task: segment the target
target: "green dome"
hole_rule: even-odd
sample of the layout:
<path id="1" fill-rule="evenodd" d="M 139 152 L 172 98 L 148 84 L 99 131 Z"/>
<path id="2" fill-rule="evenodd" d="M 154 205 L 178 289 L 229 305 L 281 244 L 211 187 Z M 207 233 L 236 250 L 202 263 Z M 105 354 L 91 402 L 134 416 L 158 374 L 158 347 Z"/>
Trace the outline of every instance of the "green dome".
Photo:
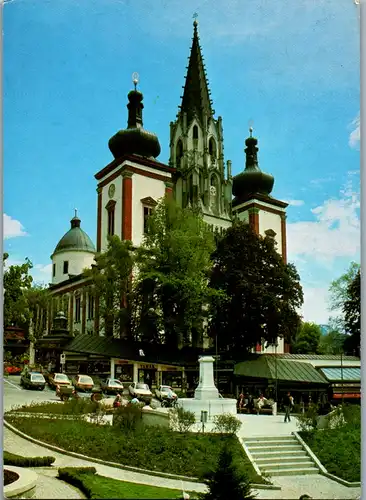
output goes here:
<path id="1" fill-rule="evenodd" d="M 52 257 L 56 254 L 61 252 L 68 251 L 81 251 L 93 253 L 97 252 L 93 243 L 89 237 L 80 227 L 80 220 L 76 215 L 71 221 L 71 228 L 61 239 L 57 245 L 53 253 Z"/>

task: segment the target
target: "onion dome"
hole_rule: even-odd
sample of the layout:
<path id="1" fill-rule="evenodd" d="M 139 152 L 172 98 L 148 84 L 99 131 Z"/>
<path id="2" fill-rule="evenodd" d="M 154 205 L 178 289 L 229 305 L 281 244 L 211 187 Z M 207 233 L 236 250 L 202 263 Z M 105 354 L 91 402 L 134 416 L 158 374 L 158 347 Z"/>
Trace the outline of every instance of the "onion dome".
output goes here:
<path id="1" fill-rule="evenodd" d="M 127 104 L 128 112 L 128 124 L 127 129 L 118 131 L 109 141 L 109 148 L 115 159 L 119 158 L 125 155 L 129 155 L 133 154 L 151 158 L 157 158 L 161 150 L 158 138 L 154 133 L 147 131 L 143 128 L 142 111 L 144 106 L 142 102 L 143 98 L 143 94 L 135 89 L 138 81 L 134 78 L 135 90 L 129 92 L 128 97 L 129 103 Z"/>
<path id="2" fill-rule="evenodd" d="M 261 171 L 258 165 L 258 160 L 257 156 L 258 150 L 257 144 L 258 142 L 256 138 L 252 137 L 252 128 L 250 128 L 250 136 L 245 140 L 246 148 L 245 147 L 246 160 L 245 171 L 233 177 L 233 195 L 238 199 L 244 198 L 250 195 L 261 194 L 267 196 L 271 193 L 274 185 L 274 177 L 271 175 Z"/>
<path id="3" fill-rule="evenodd" d="M 96 252 L 95 247 L 89 236 L 80 228 L 81 220 L 77 216 L 75 209 L 75 216 L 71 220 L 71 229 L 61 238 L 54 251 L 51 258 L 57 254 L 66 251 L 78 251 L 94 253 Z"/>

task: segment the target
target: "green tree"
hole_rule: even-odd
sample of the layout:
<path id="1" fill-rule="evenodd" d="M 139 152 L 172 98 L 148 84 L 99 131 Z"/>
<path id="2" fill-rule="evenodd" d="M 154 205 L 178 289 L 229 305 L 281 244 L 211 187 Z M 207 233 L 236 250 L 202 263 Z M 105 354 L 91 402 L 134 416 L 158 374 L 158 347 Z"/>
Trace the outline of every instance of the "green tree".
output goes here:
<path id="1" fill-rule="evenodd" d="M 333 280 L 329 288 L 330 300 L 330 310 L 337 312 L 337 316 L 333 318 L 333 321 L 336 325 L 338 329 L 343 331 L 345 328 L 345 320 L 343 312 L 343 308 L 344 304 L 348 299 L 348 288 L 349 286 L 360 271 L 360 265 L 355 262 L 351 262 L 349 267 L 347 271 L 341 276 L 337 279 Z"/>
<path id="2" fill-rule="evenodd" d="M 199 496 L 203 500 L 237 500 L 252 499 L 256 497 L 252 494 L 249 479 L 247 476 L 239 474 L 239 473 L 233 462 L 233 457 L 232 453 L 227 446 L 224 446 L 220 453 L 216 470 L 208 474 L 207 475 L 205 481 L 204 481 L 208 488 L 208 492 Z"/>
<path id="3" fill-rule="evenodd" d="M 297 310 L 303 303 L 303 294 L 297 271 L 292 264 L 285 264 L 276 249 L 272 238 L 258 236 L 246 223 L 237 221 L 233 225 L 218 242 L 213 258 L 214 263 L 210 283 L 213 288 L 223 293 L 225 298 L 220 297 L 213 301 L 212 314 L 210 325 L 210 333 L 213 338 L 217 337 L 219 349 L 237 351 L 250 349 L 263 340 L 270 344 L 274 343 L 278 337 L 284 337 L 288 343 L 297 330 L 300 320 Z"/>
<path id="4" fill-rule="evenodd" d="M 121 337 L 131 336 L 131 282 L 134 259 L 132 243 L 129 241 L 121 241 L 119 237 L 115 235 L 109 239 L 107 250 L 105 252 L 97 254 L 95 258 L 95 264 L 89 269 L 84 270 L 85 277 L 90 278 L 91 282 L 89 291 L 99 300 L 99 312 L 101 320 L 101 326 L 106 336 L 112 336 L 117 334 Z"/>
<path id="5" fill-rule="evenodd" d="M 320 326 L 314 323 L 305 322 L 302 323 L 294 340 L 292 347 L 293 353 L 298 354 L 318 354 L 319 350 L 320 342 L 322 334 Z"/>
<path id="6" fill-rule="evenodd" d="M 360 296 L 361 292 L 361 273 L 359 269 L 357 273 L 347 287 L 347 298 L 344 303 L 343 306 L 344 321 L 346 333 L 348 334 L 344 344 L 345 351 L 354 354 L 359 354 L 360 350 L 360 339 L 361 317 L 361 300 Z"/>
<path id="7" fill-rule="evenodd" d="M 32 323 L 32 334 L 35 339 L 40 338 L 43 334 L 46 328 L 47 314 L 47 309 L 49 304 L 51 300 L 51 296 L 47 287 L 45 287 L 42 285 L 33 283 L 32 286 L 25 291 L 25 295 L 29 310 Z"/>
<path id="8" fill-rule="evenodd" d="M 138 269 L 135 288 L 139 303 L 135 308 L 138 312 L 137 329 L 139 337 L 165 343 L 175 347 L 192 344 L 199 345 L 203 336 L 204 321 L 211 298 L 211 291 L 208 285 L 208 277 L 212 264 L 210 257 L 214 248 L 214 238 L 199 214 L 189 209 L 181 209 L 172 200 L 164 199 L 158 205 L 149 219 L 148 229 L 141 246 L 137 252 L 137 264 Z"/>
<path id="9" fill-rule="evenodd" d="M 319 344 L 319 353 L 324 354 L 337 355 L 343 352 L 343 346 L 346 338 L 345 334 L 334 329 L 332 329 L 325 334 L 321 336 Z"/>
<path id="10" fill-rule="evenodd" d="M 31 313 L 27 299 L 26 291 L 31 288 L 33 279 L 29 272 L 33 266 L 28 257 L 22 265 L 11 265 L 7 268 L 5 268 L 3 280 L 4 294 L 4 326 L 16 326 L 23 328 L 27 326 L 31 317 Z M 3 261 L 6 266 L 7 253 L 3 257 Z"/>

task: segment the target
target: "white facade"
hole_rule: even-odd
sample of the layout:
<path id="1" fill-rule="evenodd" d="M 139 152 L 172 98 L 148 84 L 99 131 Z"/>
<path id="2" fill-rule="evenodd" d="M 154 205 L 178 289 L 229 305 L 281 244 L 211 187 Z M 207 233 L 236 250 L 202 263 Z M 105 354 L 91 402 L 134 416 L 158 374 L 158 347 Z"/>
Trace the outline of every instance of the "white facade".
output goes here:
<path id="1" fill-rule="evenodd" d="M 161 198 L 165 196 L 166 187 L 165 182 L 171 180 L 171 173 L 167 172 L 132 161 L 124 162 L 117 166 L 103 178 L 98 181 L 103 184 L 101 191 L 101 252 L 106 251 L 108 244 L 108 211 L 107 204 L 110 202 L 115 202 L 114 211 L 114 234 L 122 239 L 123 213 L 123 200 L 125 195 L 123 192 L 123 177 L 125 172 L 129 172 L 129 167 L 131 167 L 132 190 L 132 242 L 134 246 L 139 246 L 142 242 L 144 231 L 144 204 L 142 200 L 149 198 L 157 204 Z M 122 167 L 123 169 L 117 177 L 114 176 Z M 111 191 L 112 184 L 114 186 Z"/>
<path id="2" fill-rule="evenodd" d="M 94 261 L 94 253 L 83 251 L 72 250 L 68 251 L 58 252 L 52 256 L 52 284 L 58 284 L 69 279 L 70 275 L 78 275 L 82 273 L 85 268 L 90 268 Z M 67 273 L 64 273 L 64 263 L 67 262 Z"/>
<path id="3" fill-rule="evenodd" d="M 274 231 L 276 234 L 274 238 L 277 244 L 277 250 L 281 254 L 282 242 L 282 238 L 281 215 L 273 213 L 263 210 L 259 210 L 259 234 L 265 237 L 265 232 L 270 229 Z"/>

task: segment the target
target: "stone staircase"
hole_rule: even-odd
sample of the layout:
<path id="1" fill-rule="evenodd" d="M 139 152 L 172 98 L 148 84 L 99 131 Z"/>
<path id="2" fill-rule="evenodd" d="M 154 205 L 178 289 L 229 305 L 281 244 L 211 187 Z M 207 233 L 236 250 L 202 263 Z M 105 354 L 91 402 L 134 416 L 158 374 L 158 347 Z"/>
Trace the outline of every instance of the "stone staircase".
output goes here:
<path id="1" fill-rule="evenodd" d="M 258 468 L 261 474 L 267 474 L 270 476 L 303 475 L 308 474 L 318 474 L 319 470 L 316 465 L 295 437 L 291 436 L 263 437 L 253 437 L 243 438 L 243 442 L 253 461 Z"/>

